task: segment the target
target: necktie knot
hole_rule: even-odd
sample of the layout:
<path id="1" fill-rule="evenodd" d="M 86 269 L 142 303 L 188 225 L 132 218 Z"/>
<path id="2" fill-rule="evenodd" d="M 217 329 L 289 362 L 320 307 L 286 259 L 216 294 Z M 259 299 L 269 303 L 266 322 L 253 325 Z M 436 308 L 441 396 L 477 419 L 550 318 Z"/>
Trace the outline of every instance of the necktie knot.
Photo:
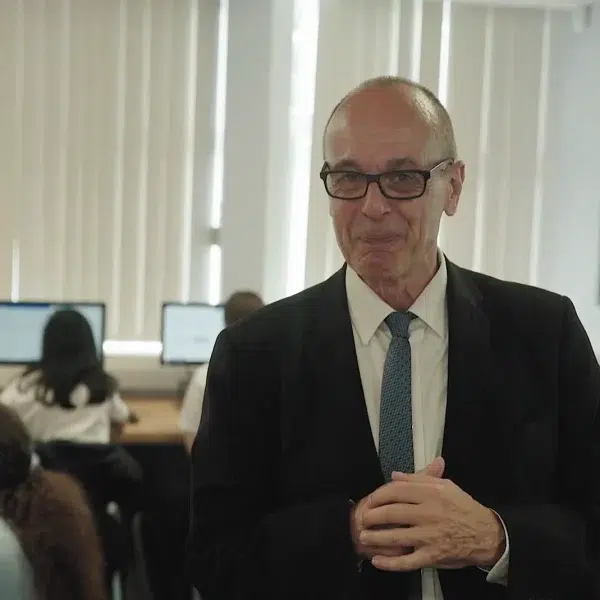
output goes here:
<path id="1" fill-rule="evenodd" d="M 399 337 L 404 338 L 409 338 L 409 329 L 410 321 L 415 317 L 412 313 L 405 311 L 400 311 L 389 314 L 385 321 L 393 338 Z"/>

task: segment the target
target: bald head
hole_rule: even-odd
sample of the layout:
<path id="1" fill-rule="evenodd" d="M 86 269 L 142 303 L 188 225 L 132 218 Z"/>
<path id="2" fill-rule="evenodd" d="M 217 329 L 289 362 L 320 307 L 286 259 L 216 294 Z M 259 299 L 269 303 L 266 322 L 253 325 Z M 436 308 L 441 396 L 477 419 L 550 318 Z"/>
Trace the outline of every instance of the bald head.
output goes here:
<path id="1" fill-rule="evenodd" d="M 330 132 L 344 125 L 356 105 L 370 103 L 375 113 L 384 108 L 384 103 L 406 114 L 409 123 L 426 128 L 428 133 L 427 151 L 440 158 L 456 158 L 457 150 L 453 128 L 449 114 L 434 93 L 424 86 L 404 78 L 391 76 L 379 76 L 365 81 L 346 95 L 334 108 L 326 124 L 323 139 L 323 154 L 326 161 Z M 365 110 L 361 110 L 361 119 Z"/>
<path id="2" fill-rule="evenodd" d="M 323 142 L 325 163 L 320 175 L 329 198 L 329 209 L 339 247 L 346 262 L 373 291 L 396 310 L 407 310 L 437 271 L 438 255 L 437 243 L 442 215 L 452 216 L 456 212 L 465 175 L 464 163 L 456 158 L 456 148 L 450 118 L 438 99 L 426 88 L 400 78 L 384 77 L 366 81 L 344 98 L 334 110 L 328 122 Z"/>

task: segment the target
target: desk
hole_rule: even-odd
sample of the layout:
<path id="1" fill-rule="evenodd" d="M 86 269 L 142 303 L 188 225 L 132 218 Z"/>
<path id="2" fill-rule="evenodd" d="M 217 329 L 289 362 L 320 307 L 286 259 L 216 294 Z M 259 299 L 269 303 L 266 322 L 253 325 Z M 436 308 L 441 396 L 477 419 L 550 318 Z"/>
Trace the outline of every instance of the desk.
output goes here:
<path id="1" fill-rule="evenodd" d="M 125 396 L 124 399 L 126 403 L 139 419 L 138 423 L 125 425 L 122 432 L 118 437 L 117 441 L 124 444 L 175 443 L 182 443 L 182 434 L 179 427 L 180 401 L 175 397 L 129 397 Z"/>

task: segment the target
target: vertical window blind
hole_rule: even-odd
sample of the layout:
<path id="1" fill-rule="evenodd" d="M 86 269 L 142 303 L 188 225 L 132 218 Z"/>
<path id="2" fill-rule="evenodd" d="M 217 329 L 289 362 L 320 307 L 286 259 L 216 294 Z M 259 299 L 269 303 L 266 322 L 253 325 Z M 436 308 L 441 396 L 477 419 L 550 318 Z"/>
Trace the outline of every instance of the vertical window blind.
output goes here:
<path id="1" fill-rule="evenodd" d="M 158 340 L 161 301 L 189 299 L 193 226 L 202 221 L 192 216 L 210 202 L 210 197 L 198 191 L 210 187 L 201 179 L 209 179 L 213 142 L 213 107 L 218 1 L 185 0 L 3 0 L 0 11 L 0 297 L 13 300 L 102 301 L 108 303 L 107 338 L 121 340 Z"/>

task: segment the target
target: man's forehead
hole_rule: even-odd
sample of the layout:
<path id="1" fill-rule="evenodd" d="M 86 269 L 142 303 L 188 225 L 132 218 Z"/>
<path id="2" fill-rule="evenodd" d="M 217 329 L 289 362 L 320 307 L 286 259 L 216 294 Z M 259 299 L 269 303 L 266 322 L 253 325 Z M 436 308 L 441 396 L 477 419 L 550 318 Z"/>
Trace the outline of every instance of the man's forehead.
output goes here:
<path id="1" fill-rule="evenodd" d="M 421 129 L 403 125 L 390 126 L 374 123 L 365 123 L 347 127 L 339 126 L 328 129 L 325 141 L 325 154 L 327 160 L 337 161 L 364 156 L 377 156 L 381 158 L 404 157 L 413 157 L 416 161 L 420 158 L 424 151 L 428 138 L 427 132 Z"/>
<path id="2" fill-rule="evenodd" d="M 331 163 L 350 158 L 359 161 L 379 161 L 400 157 L 411 157 L 416 161 L 421 161 L 431 136 L 431 125 L 415 103 L 414 98 L 401 88 L 377 88 L 364 90 L 349 98 L 339 107 L 331 118 L 325 133 L 324 144 L 325 159 Z"/>

